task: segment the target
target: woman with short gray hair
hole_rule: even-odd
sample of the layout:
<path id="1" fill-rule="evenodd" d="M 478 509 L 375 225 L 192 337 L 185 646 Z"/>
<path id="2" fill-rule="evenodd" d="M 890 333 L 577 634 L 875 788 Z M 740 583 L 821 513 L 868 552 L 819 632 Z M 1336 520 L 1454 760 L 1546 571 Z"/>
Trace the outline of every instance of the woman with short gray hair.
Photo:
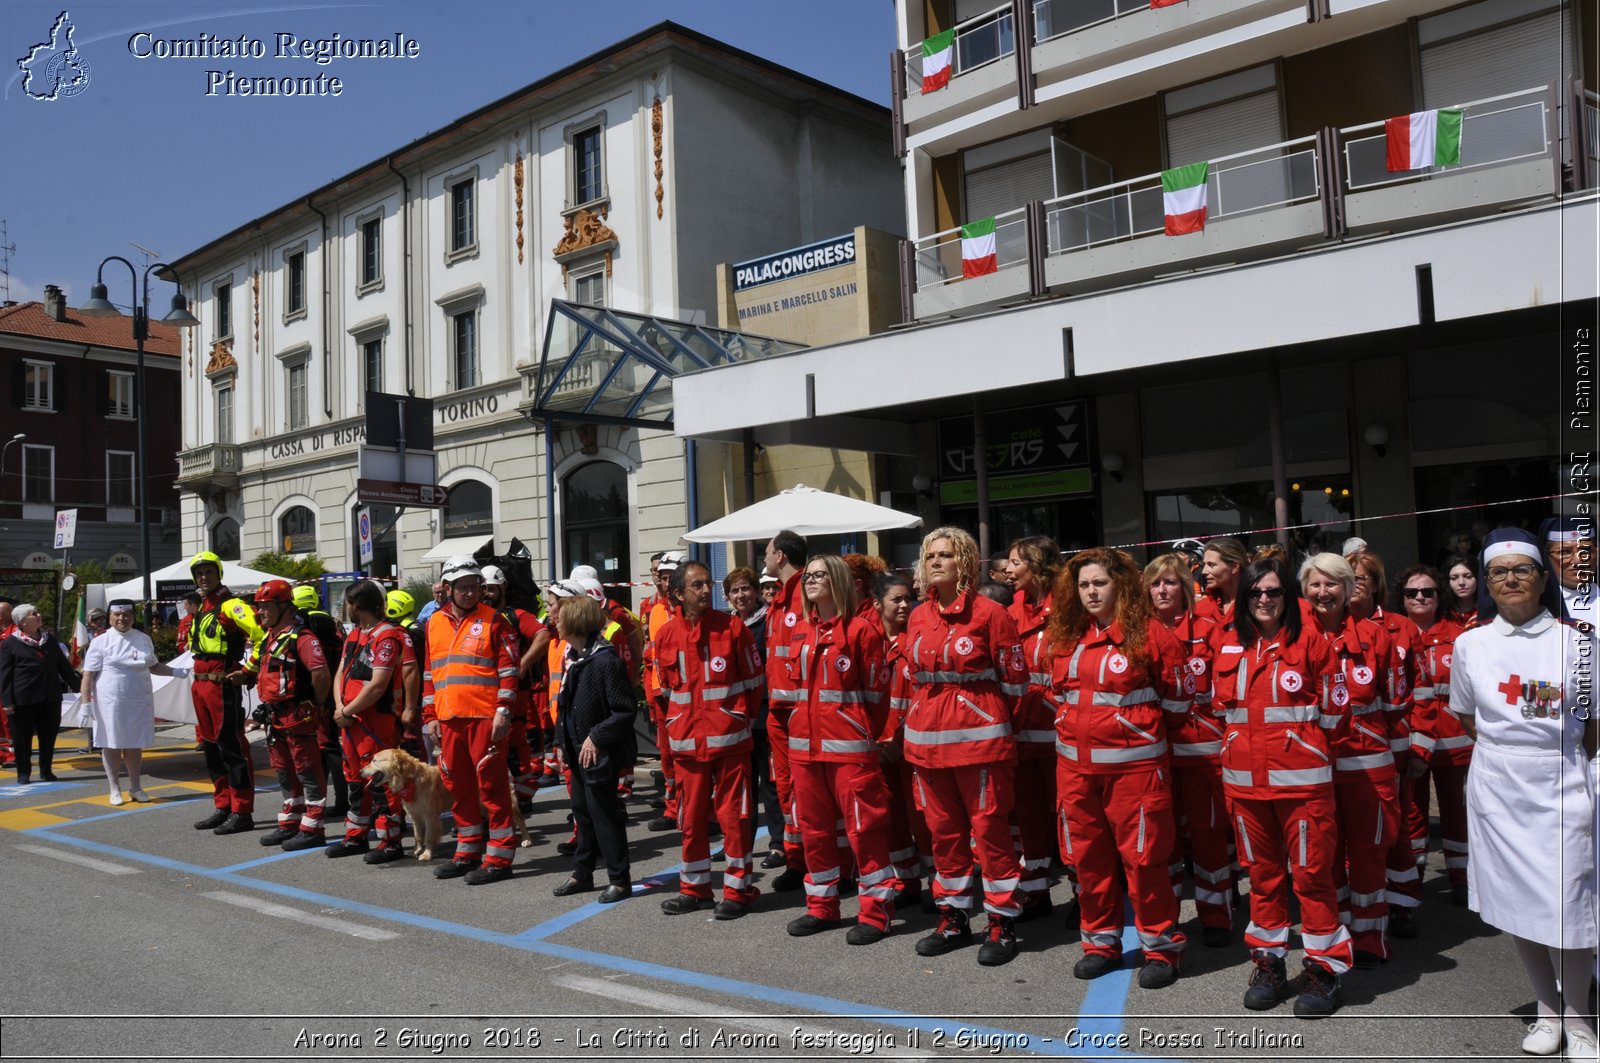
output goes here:
<path id="1" fill-rule="evenodd" d="M 60 727 L 61 696 L 67 690 L 76 688 L 78 680 L 56 637 L 43 629 L 43 619 L 34 605 L 22 604 L 13 609 L 14 630 L 0 642 L 0 704 L 4 705 L 13 732 L 17 783 L 23 786 L 31 781 L 32 745 L 38 736 L 40 777 L 47 782 L 57 781 L 52 769 L 55 743 Z"/>

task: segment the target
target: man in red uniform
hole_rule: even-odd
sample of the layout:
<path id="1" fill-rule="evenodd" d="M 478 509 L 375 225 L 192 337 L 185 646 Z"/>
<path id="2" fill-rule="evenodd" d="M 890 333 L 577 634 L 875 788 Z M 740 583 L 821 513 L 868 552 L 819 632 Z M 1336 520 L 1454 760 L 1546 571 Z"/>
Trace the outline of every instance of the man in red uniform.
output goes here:
<path id="1" fill-rule="evenodd" d="M 318 736 L 318 707 L 329 696 L 332 682 L 321 643 L 299 620 L 289 583 L 271 579 L 259 587 L 254 598 L 267 633 L 240 671 L 228 675 L 231 683 L 255 683 L 261 703 L 254 716 L 266 726 L 270 760 L 276 772 L 283 798 L 276 829 L 260 838 L 263 846 L 279 845 L 291 852 L 324 844 L 323 816 L 326 797 L 326 778 Z"/>
<path id="2" fill-rule="evenodd" d="M 747 912 L 760 892 L 749 882 L 751 844 L 753 840 L 753 789 L 750 763 L 752 695 L 760 680 L 760 663 L 750 635 L 737 618 L 711 608 L 712 582 L 707 566 L 689 560 L 673 572 L 671 589 L 682 610 L 664 625 L 655 638 L 657 668 L 668 703 L 665 739 L 673 755 L 679 791 L 679 818 L 683 850 L 679 895 L 661 903 L 667 914 L 685 914 L 711 905 L 709 827 L 713 804 L 724 834 L 724 897 L 712 913 L 719 920 L 736 919 Z"/>
<path id="3" fill-rule="evenodd" d="M 672 575 L 687 557 L 680 552 L 668 551 L 656 556 L 652 561 L 652 574 L 658 593 L 651 599 L 646 617 L 645 647 L 646 663 L 643 672 L 644 690 L 654 729 L 663 778 L 664 803 L 662 815 L 649 821 L 646 828 L 653 832 L 670 831 L 678 827 L 679 806 L 673 754 L 666 736 L 667 699 L 660 680 L 658 659 L 655 643 L 660 632 L 677 611 L 669 586 Z"/>
<path id="4" fill-rule="evenodd" d="M 780 893 L 799 889 L 804 883 L 805 863 L 801 836 L 794 812 L 794 787 L 789 765 L 787 724 L 797 696 L 788 672 L 789 647 L 797 626 L 804 623 L 805 608 L 801 587 L 800 571 L 807 556 L 805 539 L 792 531 L 782 530 L 767 543 L 764 560 L 766 573 L 782 582 L 768 608 L 766 670 L 768 706 L 767 730 L 772 753 L 771 768 L 786 826 L 782 844 L 787 867 L 773 879 L 772 888 Z"/>
<path id="5" fill-rule="evenodd" d="M 542 766 L 528 737 L 530 726 L 537 726 L 542 733 L 542 722 L 531 717 L 534 679 L 543 671 L 550 635 L 545 625 L 532 613 L 505 603 L 507 576 L 498 566 L 486 565 L 481 570 L 483 603 L 501 616 L 516 640 L 519 671 L 516 696 L 512 709 L 512 724 L 508 737 L 508 752 L 514 765 L 513 783 L 516 799 L 524 812 L 531 811 L 531 799 L 537 791 Z"/>
<path id="6" fill-rule="evenodd" d="M 191 695 L 197 718 L 196 729 L 213 787 L 214 813 L 194 824 L 195 829 L 230 834 L 253 830 L 254 783 L 249 748 L 244 732 L 245 716 L 239 687 L 226 682 L 226 675 L 241 664 L 250 648 L 264 637 L 251 605 L 228 591 L 221 581 L 222 563 L 217 554 L 204 550 L 193 557 L 189 566 L 203 600 L 190 631 L 190 646 L 194 660 Z"/>
<path id="7" fill-rule="evenodd" d="M 343 771 L 350 790 L 344 840 L 325 850 L 330 859 L 363 853 L 366 864 L 381 864 L 400 859 L 405 814 L 398 798 L 384 787 L 372 788 L 360 772 L 379 751 L 399 746 L 400 672 L 406 646 L 405 632 L 387 620 L 384 590 L 374 581 L 364 580 L 351 584 L 345 591 L 346 606 L 356 625 L 347 638 L 335 686 L 334 724 L 342 729 Z M 368 825 L 377 827 L 380 847 L 369 852 Z"/>
<path id="8" fill-rule="evenodd" d="M 183 600 L 183 614 L 178 622 L 176 648 L 179 654 L 187 652 L 189 648 L 189 637 L 194 618 L 202 603 L 202 597 L 196 592 L 189 592 Z"/>
<path id="9" fill-rule="evenodd" d="M 435 870 L 435 878 L 465 877 L 470 886 L 509 879 L 514 848 L 511 792 L 506 757 L 519 670 L 515 636 L 502 617 L 481 601 L 481 567 L 470 557 L 458 556 L 448 559 L 441 578 L 450 587 L 446 603 L 429 617 L 426 642 L 429 658 L 424 674 L 424 729 L 439 746 L 441 764 L 451 795 L 458 842 L 452 862 Z M 488 837 L 485 845 L 484 808 L 488 814 Z"/>

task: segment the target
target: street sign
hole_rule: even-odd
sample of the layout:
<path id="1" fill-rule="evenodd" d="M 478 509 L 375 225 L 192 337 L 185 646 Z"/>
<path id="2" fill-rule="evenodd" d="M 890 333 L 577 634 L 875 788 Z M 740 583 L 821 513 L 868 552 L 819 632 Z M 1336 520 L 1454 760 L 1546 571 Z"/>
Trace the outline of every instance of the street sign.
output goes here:
<path id="1" fill-rule="evenodd" d="M 448 494 L 447 490 L 435 484 L 413 483 L 363 478 L 357 481 L 358 501 L 365 503 L 373 502 L 394 505 L 442 508 L 446 505 Z"/>
<path id="2" fill-rule="evenodd" d="M 433 447 L 433 400 L 426 398 L 367 391 L 365 397 L 366 423 L 366 443 L 372 446 L 393 449 L 403 437 L 407 449 L 432 451 Z"/>
<path id="3" fill-rule="evenodd" d="M 73 547 L 75 543 L 75 534 L 78 509 L 59 510 L 56 516 L 54 544 L 54 549 L 64 549 Z"/>
<path id="4" fill-rule="evenodd" d="M 369 445 L 363 445 L 358 448 L 358 478 L 409 483 L 436 483 L 438 478 L 437 452 L 413 450 L 402 452 Z"/>
<path id="5" fill-rule="evenodd" d="M 372 563 L 374 555 L 370 507 L 362 507 L 358 512 L 359 564 L 368 565 Z"/>

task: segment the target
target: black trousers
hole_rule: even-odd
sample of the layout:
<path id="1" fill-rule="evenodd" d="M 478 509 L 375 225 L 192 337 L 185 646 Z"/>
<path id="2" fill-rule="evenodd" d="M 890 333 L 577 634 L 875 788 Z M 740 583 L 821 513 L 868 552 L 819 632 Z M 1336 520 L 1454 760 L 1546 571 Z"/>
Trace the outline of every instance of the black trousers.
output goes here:
<path id="1" fill-rule="evenodd" d="M 31 774 L 32 749 L 36 735 L 39 748 L 39 765 L 41 774 L 52 772 L 55 744 L 60 728 L 60 701 L 56 702 L 16 706 L 10 720 L 14 747 L 16 776 L 20 780 L 29 778 Z"/>
<path id="2" fill-rule="evenodd" d="M 767 728 L 760 727 L 752 730 L 753 742 L 753 783 L 759 804 L 760 822 L 766 826 L 768 834 L 767 850 L 782 850 L 784 846 L 784 819 L 776 784 L 771 768 L 771 750 Z"/>
<path id="3" fill-rule="evenodd" d="M 571 789 L 570 800 L 577 836 L 577 847 L 574 853 L 574 877 L 592 878 L 598 862 L 603 859 L 606 865 L 608 880 L 613 885 L 631 886 L 631 871 L 626 833 L 626 814 L 623 801 L 617 791 L 618 771 L 614 765 L 598 777 L 579 768 L 575 751 L 569 751 L 568 761 Z"/>

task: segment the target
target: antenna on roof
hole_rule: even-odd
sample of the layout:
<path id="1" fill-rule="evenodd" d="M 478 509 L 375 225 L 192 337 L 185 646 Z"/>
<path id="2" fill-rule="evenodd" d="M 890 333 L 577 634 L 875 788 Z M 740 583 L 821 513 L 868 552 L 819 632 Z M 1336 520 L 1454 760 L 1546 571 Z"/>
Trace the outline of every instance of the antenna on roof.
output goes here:
<path id="1" fill-rule="evenodd" d="M 130 246 L 136 249 L 145 256 L 145 261 L 141 264 L 147 268 L 153 260 L 159 260 L 161 256 L 160 252 L 148 248 L 136 242 L 129 241 Z"/>
<path id="2" fill-rule="evenodd" d="M 10 255 L 17 249 L 9 242 L 6 219 L 0 217 L 0 305 L 11 305 L 9 274 Z"/>

